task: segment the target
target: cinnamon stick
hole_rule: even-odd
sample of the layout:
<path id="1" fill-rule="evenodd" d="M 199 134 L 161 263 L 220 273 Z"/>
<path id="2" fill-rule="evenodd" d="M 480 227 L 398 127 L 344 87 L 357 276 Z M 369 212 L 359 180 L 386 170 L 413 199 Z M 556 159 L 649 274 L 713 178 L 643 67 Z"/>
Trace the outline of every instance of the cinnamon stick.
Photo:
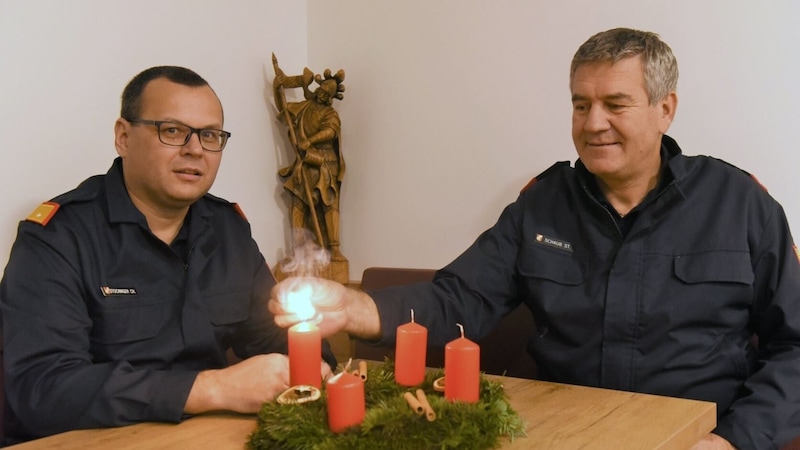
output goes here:
<path id="1" fill-rule="evenodd" d="M 416 389 L 416 397 L 419 402 L 422 406 L 427 420 L 433 422 L 436 418 L 436 414 L 431 406 L 428 401 L 425 392 L 421 389 Z"/>
<path id="2" fill-rule="evenodd" d="M 425 413 L 424 407 L 414 395 L 409 392 L 405 392 L 403 396 L 406 401 L 411 408 L 416 414 L 421 415 Z"/>

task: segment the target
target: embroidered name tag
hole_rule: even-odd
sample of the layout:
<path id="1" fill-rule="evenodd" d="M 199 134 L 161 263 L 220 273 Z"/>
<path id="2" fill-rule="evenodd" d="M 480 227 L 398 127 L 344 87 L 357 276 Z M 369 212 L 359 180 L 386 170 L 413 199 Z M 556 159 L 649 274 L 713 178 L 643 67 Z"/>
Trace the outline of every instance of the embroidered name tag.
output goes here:
<path id="1" fill-rule="evenodd" d="M 137 295 L 136 289 L 132 288 L 114 288 L 106 286 L 102 286 L 100 289 L 104 297 L 113 296 L 124 296 Z"/>
<path id="2" fill-rule="evenodd" d="M 537 233 L 535 237 L 536 242 L 551 247 L 569 252 L 573 252 L 573 249 L 571 243 L 558 239 L 542 235 Z"/>

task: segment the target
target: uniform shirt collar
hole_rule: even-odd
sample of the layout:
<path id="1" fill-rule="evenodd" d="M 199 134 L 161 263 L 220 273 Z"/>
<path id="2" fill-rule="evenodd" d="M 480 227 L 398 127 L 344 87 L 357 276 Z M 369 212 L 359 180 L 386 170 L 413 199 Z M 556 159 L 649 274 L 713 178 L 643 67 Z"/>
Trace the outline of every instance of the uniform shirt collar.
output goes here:
<path id="1" fill-rule="evenodd" d="M 681 150 L 674 139 L 664 134 L 660 150 L 661 158 L 660 175 L 658 185 L 649 192 L 641 203 L 623 217 L 619 216 L 618 212 L 614 209 L 600 189 L 595 176 L 588 171 L 582 162 L 578 160 L 575 165 L 581 183 L 590 194 L 607 210 L 617 223 L 624 236 L 629 231 L 641 210 L 645 208 L 666 189 L 677 177 L 678 173 L 682 174 L 684 170 L 679 158 L 674 158 L 681 154 Z"/>
<path id="2" fill-rule="evenodd" d="M 114 161 L 105 178 L 106 192 L 106 197 L 109 214 L 109 221 L 112 223 L 121 222 L 140 223 L 147 229 L 146 220 L 144 216 L 134 205 L 128 193 L 124 182 L 122 162 L 121 158 L 117 157 Z"/>
<path id="3" fill-rule="evenodd" d="M 109 221 L 112 223 L 120 222 L 139 223 L 146 228 L 148 228 L 145 216 L 135 206 L 131 200 L 124 182 L 122 159 L 118 156 L 105 176 L 106 197 L 109 214 Z M 188 214 L 197 218 L 210 216 L 211 213 L 206 204 L 204 198 L 201 198 L 191 206 Z"/>

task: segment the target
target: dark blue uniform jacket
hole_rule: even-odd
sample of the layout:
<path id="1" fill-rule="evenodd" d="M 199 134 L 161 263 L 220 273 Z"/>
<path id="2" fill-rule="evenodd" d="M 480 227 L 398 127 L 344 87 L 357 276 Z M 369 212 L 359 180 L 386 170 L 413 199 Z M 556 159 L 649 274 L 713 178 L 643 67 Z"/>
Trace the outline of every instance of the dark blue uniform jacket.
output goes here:
<path id="1" fill-rule="evenodd" d="M 61 206 L 46 226 L 28 221 L 21 222 L 0 289 L 5 349 L 5 388 L 13 422 L 8 433 L 19 438 L 37 437 L 71 429 L 121 425 L 144 421 L 180 422 L 187 397 L 198 371 L 227 366 L 226 352 L 230 347 L 241 359 L 260 353 L 287 352 L 287 332 L 275 326 L 266 306 L 274 279 L 250 232 L 249 224 L 229 202 L 206 194 L 191 207 L 184 226 L 171 247 L 150 233 L 145 218 L 132 204 L 123 182 L 121 162 L 118 158 L 106 175 L 89 178 L 76 189 L 52 200 Z M 335 368 L 335 362 L 326 345 L 326 359 Z"/>
<path id="2" fill-rule="evenodd" d="M 548 170 L 503 211 L 497 223 L 451 264 L 439 271 L 433 283 L 372 292 L 380 311 L 384 342 L 392 342 L 397 325 L 407 320 L 409 308 L 414 308 L 417 321 L 428 328 L 431 342 L 442 344 L 458 336 L 457 322 L 465 325 L 467 336 L 476 339 L 487 333 L 501 317 L 522 302 L 532 311 L 537 327 L 528 344 L 541 379 L 567 383 L 705 400 L 717 403 L 719 419 L 716 431 L 741 449 L 769 449 L 800 434 L 800 263 L 782 207 L 748 174 L 720 160 L 703 156 L 685 157 L 675 141 L 665 135 L 662 142 L 662 182 L 625 221 L 608 209 L 592 177 L 581 163 L 559 163 Z"/>

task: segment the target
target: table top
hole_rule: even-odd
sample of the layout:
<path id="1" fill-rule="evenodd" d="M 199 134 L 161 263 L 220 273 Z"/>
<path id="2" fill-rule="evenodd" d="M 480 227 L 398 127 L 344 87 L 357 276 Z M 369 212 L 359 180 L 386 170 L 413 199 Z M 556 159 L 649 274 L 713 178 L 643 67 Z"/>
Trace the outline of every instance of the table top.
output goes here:
<path id="1" fill-rule="evenodd" d="M 511 404 L 525 423 L 527 436 L 503 441 L 501 449 L 686 449 L 716 427 L 716 407 L 715 403 L 514 378 L 489 376 L 501 379 Z M 102 449 L 173 449 L 177 448 L 206 449 L 243 449 L 256 424 L 256 416 L 221 413 L 196 416 L 179 424 L 145 423 L 115 428 L 71 431 L 10 447 L 16 450 L 39 449 L 81 450 Z"/>

